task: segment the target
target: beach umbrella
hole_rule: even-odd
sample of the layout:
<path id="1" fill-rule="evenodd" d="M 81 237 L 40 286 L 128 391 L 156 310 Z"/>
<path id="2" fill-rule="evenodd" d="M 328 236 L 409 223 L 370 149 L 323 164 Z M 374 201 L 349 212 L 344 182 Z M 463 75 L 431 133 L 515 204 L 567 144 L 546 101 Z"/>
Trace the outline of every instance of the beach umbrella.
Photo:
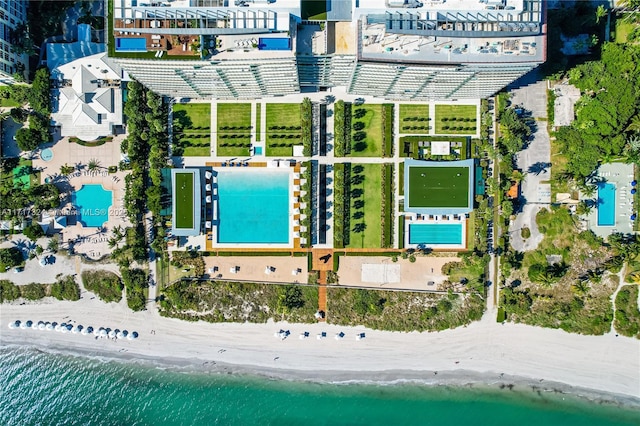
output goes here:
<path id="1" fill-rule="evenodd" d="M 36 330 L 38 330 L 38 323 L 34 322 L 32 322 L 31 327 L 31 329 Z"/>
<path id="2" fill-rule="evenodd" d="M 125 337 L 125 336 L 120 330 L 116 330 L 116 337 L 119 339 L 121 339 Z"/>
<path id="3" fill-rule="evenodd" d="M 335 335 L 336 340 L 340 340 L 344 338 L 345 334 L 342 332 L 339 333 Z"/>
<path id="4" fill-rule="evenodd" d="M 54 330 L 54 326 L 51 323 L 47 322 L 46 325 L 46 331 L 50 331 Z"/>
<path id="5" fill-rule="evenodd" d="M 114 330 L 110 330 L 108 334 L 109 339 L 110 338 L 114 338 L 116 336 L 116 332 Z"/>
<path id="6" fill-rule="evenodd" d="M 60 332 L 62 330 L 62 326 L 58 324 L 59 325 L 55 325 L 54 329 L 56 332 Z"/>
<path id="7" fill-rule="evenodd" d="M 89 332 L 87 328 L 83 328 L 81 331 L 81 334 L 84 335 L 88 335 L 89 333 Z"/>
<path id="8" fill-rule="evenodd" d="M 129 333 L 127 337 L 129 340 L 133 340 L 138 338 L 138 333 L 134 331 L 135 332 Z"/>
<path id="9" fill-rule="evenodd" d="M 21 323 L 20 326 L 21 329 L 25 329 L 27 328 L 27 324 L 25 323 Z"/>
<path id="10" fill-rule="evenodd" d="M 93 331 L 93 333 L 95 336 L 99 336 L 100 332 L 101 329 L 102 331 L 102 327 L 100 327 L 100 328 Z"/>
<path id="11" fill-rule="evenodd" d="M 631 194 L 634 194 L 638 191 L 634 188 L 630 190 Z"/>
<path id="12" fill-rule="evenodd" d="M 38 324 L 38 330 L 45 330 L 46 326 L 46 325 L 43 321 L 39 321 Z"/>
<path id="13" fill-rule="evenodd" d="M 637 185 L 637 181 L 635 180 L 634 180 L 630 183 L 632 184 L 630 185 L 635 187 Z"/>
<path id="14" fill-rule="evenodd" d="M 72 327 L 71 331 L 73 334 L 77 334 L 80 331 L 77 326 L 73 327 Z"/>
<path id="15" fill-rule="evenodd" d="M 88 328 L 86 329 L 88 334 L 93 334 L 94 332 L 94 328 L 92 326 L 88 326 L 90 327 L 86 327 Z"/>
<path id="16" fill-rule="evenodd" d="M 72 331 L 73 327 L 71 324 L 67 324 L 67 331 Z"/>
<path id="17" fill-rule="evenodd" d="M 317 339 L 320 340 L 326 338 L 327 335 L 326 332 L 322 332 L 317 335 Z"/>
<path id="18" fill-rule="evenodd" d="M 18 328 L 20 324 L 20 321 L 16 320 L 17 321 L 10 322 L 8 325 L 9 328 L 12 329 Z"/>
<path id="19" fill-rule="evenodd" d="M 357 333 L 356 340 L 360 340 L 364 338 L 365 338 L 365 333 L 359 333 L 358 335 Z"/>
<path id="20" fill-rule="evenodd" d="M 630 217 L 631 220 L 635 220 L 636 218 L 636 214 L 632 214 Z"/>
<path id="21" fill-rule="evenodd" d="M 123 330 L 122 333 L 124 337 L 127 337 L 129 333 L 127 330 Z"/>
<path id="22" fill-rule="evenodd" d="M 102 328 L 101 327 L 99 334 L 100 337 L 104 337 L 108 336 L 108 333 L 106 329 Z"/>
<path id="23" fill-rule="evenodd" d="M 32 328 L 33 324 L 33 321 L 31 320 L 27 320 L 26 323 L 26 328 Z"/>

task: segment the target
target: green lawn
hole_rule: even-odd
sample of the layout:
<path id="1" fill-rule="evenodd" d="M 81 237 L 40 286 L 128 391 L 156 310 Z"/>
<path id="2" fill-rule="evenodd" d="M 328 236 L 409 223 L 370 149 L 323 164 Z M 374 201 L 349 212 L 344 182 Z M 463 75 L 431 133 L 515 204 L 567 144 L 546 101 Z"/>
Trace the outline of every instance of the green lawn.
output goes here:
<path id="1" fill-rule="evenodd" d="M 266 156 L 289 156 L 293 155 L 293 145 L 301 145 L 301 104 L 292 104 L 268 103 L 266 107 Z"/>
<path id="2" fill-rule="evenodd" d="M 399 195 L 404 195 L 404 162 L 400 162 L 402 163 L 399 163 L 399 185 L 398 192 L 399 190 Z"/>
<path id="3" fill-rule="evenodd" d="M 438 134 L 475 134 L 477 126 L 477 107 L 474 105 L 435 105 L 435 132 Z"/>
<path id="4" fill-rule="evenodd" d="M 217 106 L 217 154 L 220 156 L 248 156 L 251 140 L 252 127 L 251 124 L 251 116 L 252 112 L 250 103 L 219 103 Z"/>
<path id="5" fill-rule="evenodd" d="M 347 196 L 350 203 L 350 232 L 348 248 L 381 248 L 382 228 L 381 218 L 382 206 L 382 165 L 376 164 L 353 164 L 351 170 L 351 194 Z M 362 176 L 360 181 L 356 176 Z"/>
<path id="6" fill-rule="evenodd" d="M 211 148 L 210 126 L 211 118 L 211 105 L 208 103 L 188 103 L 186 104 L 175 104 L 173 107 L 173 121 L 174 151 L 177 155 L 190 156 L 209 156 Z"/>
<path id="7" fill-rule="evenodd" d="M 469 168 L 465 167 L 429 167 L 409 166 L 409 195 L 408 200 L 404 202 L 406 207 L 436 208 L 440 207 L 463 208 L 468 206 L 469 178 Z"/>
<path id="8" fill-rule="evenodd" d="M 194 218 L 193 193 L 194 179 L 192 173 L 176 173 L 175 178 L 175 200 L 176 206 L 175 211 L 176 217 L 175 219 L 176 227 L 182 229 L 191 229 L 194 225 Z"/>
<path id="9" fill-rule="evenodd" d="M 383 135 L 382 121 L 383 113 L 383 105 L 379 104 L 372 104 L 370 105 L 352 106 L 352 139 L 350 156 L 359 157 L 383 157 L 383 149 L 382 145 Z M 356 130 L 358 125 L 357 123 L 361 123 L 365 126 L 360 130 Z"/>
<path id="10" fill-rule="evenodd" d="M 25 189 L 29 189 L 31 185 L 30 173 L 31 167 L 30 165 L 21 165 L 13 169 L 13 183 L 15 188 L 21 186 Z"/>
<path id="11" fill-rule="evenodd" d="M 431 123 L 429 116 L 429 105 L 417 104 L 401 104 L 400 107 L 400 124 L 399 122 L 400 133 L 419 134 L 428 134 Z"/>

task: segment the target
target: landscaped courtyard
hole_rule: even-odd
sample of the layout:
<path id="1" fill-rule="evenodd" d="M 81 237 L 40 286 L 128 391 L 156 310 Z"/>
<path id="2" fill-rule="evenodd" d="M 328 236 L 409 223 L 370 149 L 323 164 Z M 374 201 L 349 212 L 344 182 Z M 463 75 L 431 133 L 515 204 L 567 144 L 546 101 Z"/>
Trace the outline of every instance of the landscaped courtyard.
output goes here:
<path id="1" fill-rule="evenodd" d="M 399 125 L 400 133 L 417 134 L 428 134 L 431 127 L 431 121 L 429 115 L 429 104 L 402 104 L 400 107 L 400 121 Z"/>
<path id="2" fill-rule="evenodd" d="M 477 109 L 476 105 L 443 105 L 437 104 L 435 107 L 435 132 L 438 134 L 462 134 L 471 135 L 476 134 L 477 124 Z"/>
<path id="3" fill-rule="evenodd" d="M 251 143 L 251 135 L 252 131 L 251 120 L 251 103 L 219 103 L 217 106 L 217 155 L 222 156 L 248 156 Z"/>
<path id="4" fill-rule="evenodd" d="M 266 156 L 293 156 L 293 145 L 302 145 L 302 129 L 301 104 L 270 103 L 266 105 Z"/>
<path id="5" fill-rule="evenodd" d="M 190 103 L 186 104 L 174 104 L 173 109 L 173 153 L 177 156 L 209 156 L 211 153 L 211 132 L 210 128 L 211 118 L 211 105 L 208 103 Z"/>

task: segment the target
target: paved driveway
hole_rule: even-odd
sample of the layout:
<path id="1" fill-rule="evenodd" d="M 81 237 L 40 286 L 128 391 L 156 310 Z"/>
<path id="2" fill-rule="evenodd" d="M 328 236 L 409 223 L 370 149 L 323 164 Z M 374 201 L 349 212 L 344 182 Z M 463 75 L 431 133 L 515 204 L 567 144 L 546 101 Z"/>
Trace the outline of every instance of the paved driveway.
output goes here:
<path id="1" fill-rule="evenodd" d="M 511 244 L 515 250 L 522 251 L 534 250 L 542 240 L 543 235 L 539 233 L 535 220 L 536 216 L 540 209 L 549 205 L 549 200 L 541 199 L 540 194 L 546 192 L 539 187 L 550 180 L 550 143 L 546 121 L 536 121 L 537 127 L 527 148 L 517 154 L 517 167 L 526 173 L 525 178 L 521 185 L 521 199 L 522 211 L 518 213 L 515 220 L 511 222 L 509 231 Z M 547 87 L 546 80 L 513 90 L 512 105 L 522 105 L 524 109 L 531 112 L 533 118 L 547 118 L 546 109 L 547 100 L 546 93 Z M 523 241 L 520 230 L 527 226 L 531 231 L 531 236 Z"/>

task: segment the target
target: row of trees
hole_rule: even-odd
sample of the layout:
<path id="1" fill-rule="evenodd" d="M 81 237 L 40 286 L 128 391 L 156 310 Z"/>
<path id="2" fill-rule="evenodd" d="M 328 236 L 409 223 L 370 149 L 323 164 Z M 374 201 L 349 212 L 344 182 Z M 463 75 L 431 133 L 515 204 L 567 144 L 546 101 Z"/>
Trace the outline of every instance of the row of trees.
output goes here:
<path id="1" fill-rule="evenodd" d="M 40 144 L 51 141 L 51 135 L 49 130 L 51 109 L 50 92 L 50 75 L 47 67 L 41 68 L 36 71 L 34 80 L 28 93 L 28 100 L 32 110 L 28 116 L 29 126 L 19 129 L 16 134 L 16 141 L 20 149 L 24 151 L 30 151 L 36 149 Z"/>
<path id="2" fill-rule="evenodd" d="M 301 105 L 301 139 L 303 146 L 303 155 L 307 157 L 312 156 L 312 143 L 313 121 L 313 116 L 312 105 L 311 100 L 307 97 L 305 97 Z"/>
<path id="3" fill-rule="evenodd" d="M 345 102 L 342 100 L 340 100 L 334 104 L 334 149 L 335 156 L 340 157 L 345 157 L 345 135 L 347 132 L 345 125 Z"/>

